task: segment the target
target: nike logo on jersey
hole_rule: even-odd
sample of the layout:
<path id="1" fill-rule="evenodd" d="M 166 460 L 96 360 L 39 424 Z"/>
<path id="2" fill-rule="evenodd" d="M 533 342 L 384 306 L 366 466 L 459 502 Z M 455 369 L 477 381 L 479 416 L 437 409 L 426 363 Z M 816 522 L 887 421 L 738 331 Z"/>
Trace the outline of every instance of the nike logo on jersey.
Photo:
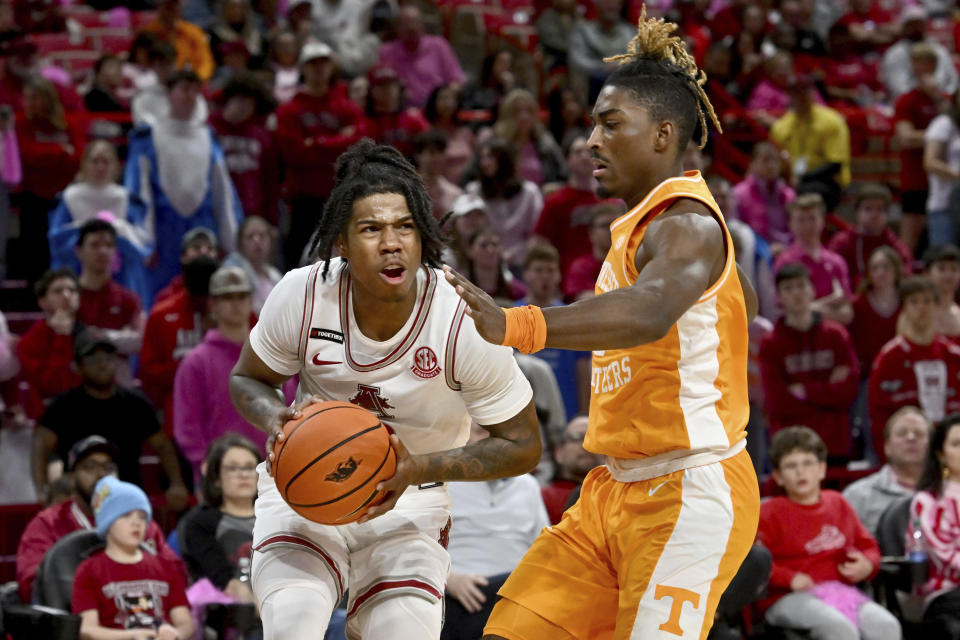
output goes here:
<path id="1" fill-rule="evenodd" d="M 319 359 L 319 352 L 313 356 L 312 360 L 313 364 L 320 366 L 325 365 L 332 365 L 341 364 L 341 361 L 333 361 L 323 360 Z"/>
<path id="2" fill-rule="evenodd" d="M 665 481 L 654 487 L 649 490 L 649 496 L 653 496 L 659 489 L 665 485 L 669 481 Z"/>

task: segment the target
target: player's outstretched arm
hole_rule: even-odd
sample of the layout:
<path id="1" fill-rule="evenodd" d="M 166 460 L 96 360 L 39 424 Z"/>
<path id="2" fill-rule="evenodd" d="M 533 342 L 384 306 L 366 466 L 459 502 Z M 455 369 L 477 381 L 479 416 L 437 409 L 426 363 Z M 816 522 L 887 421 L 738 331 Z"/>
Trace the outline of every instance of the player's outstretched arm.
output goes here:
<path id="1" fill-rule="evenodd" d="M 450 481 L 481 481 L 519 475 L 530 471 L 535 468 L 541 457 L 540 431 L 533 400 L 514 417 L 499 424 L 482 426 L 491 436 L 459 448 L 420 455 L 411 455 L 395 435 L 390 437 L 397 454 L 397 469 L 394 476 L 378 485 L 378 490 L 387 490 L 392 492 L 386 501 L 370 509 L 361 522 L 383 514 L 392 509 L 402 493 L 408 486 Z"/>
<path id="2" fill-rule="evenodd" d="M 725 255 L 721 227 L 710 215 L 692 212 L 664 213 L 650 223 L 637 256 L 638 279 L 633 286 L 621 288 L 562 307 L 546 308 L 542 310 L 547 326 L 546 347 L 588 351 L 627 348 L 655 341 L 663 337 L 687 309 L 697 302 L 722 271 Z M 503 344 L 506 326 L 505 314 L 487 294 L 449 267 L 445 268 L 447 278 L 464 300 L 481 336 L 495 344 Z"/>

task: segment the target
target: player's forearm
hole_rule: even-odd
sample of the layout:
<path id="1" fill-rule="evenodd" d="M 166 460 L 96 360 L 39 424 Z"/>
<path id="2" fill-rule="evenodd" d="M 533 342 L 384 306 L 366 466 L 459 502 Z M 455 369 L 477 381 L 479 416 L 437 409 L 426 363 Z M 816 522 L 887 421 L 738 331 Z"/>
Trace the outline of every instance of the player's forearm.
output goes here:
<path id="1" fill-rule="evenodd" d="M 279 415 L 287 408 L 282 401 L 278 389 L 254 378 L 234 373 L 230 377 L 229 387 L 232 402 L 238 413 L 252 425 L 269 434 Z"/>

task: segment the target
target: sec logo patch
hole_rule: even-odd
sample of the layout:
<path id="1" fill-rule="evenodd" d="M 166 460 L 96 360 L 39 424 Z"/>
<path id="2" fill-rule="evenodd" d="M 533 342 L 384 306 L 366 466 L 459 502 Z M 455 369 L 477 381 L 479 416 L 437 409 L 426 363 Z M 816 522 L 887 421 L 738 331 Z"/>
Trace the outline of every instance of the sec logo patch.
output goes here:
<path id="1" fill-rule="evenodd" d="M 431 348 L 425 346 L 418 349 L 415 353 L 411 369 L 413 373 L 422 378 L 427 379 L 433 378 L 440 373 L 440 369 L 436 355 Z"/>

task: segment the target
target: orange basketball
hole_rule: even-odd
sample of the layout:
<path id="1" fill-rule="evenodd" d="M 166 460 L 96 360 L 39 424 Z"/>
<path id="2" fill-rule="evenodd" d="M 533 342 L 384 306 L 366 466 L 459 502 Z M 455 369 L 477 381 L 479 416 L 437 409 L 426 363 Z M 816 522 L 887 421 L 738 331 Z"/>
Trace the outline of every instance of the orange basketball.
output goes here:
<path id="1" fill-rule="evenodd" d="M 323 524 L 337 525 L 355 521 L 364 515 L 368 508 L 383 501 L 387 493 L 375 490 L 378 482 L 392 477 L 396 468 L 396 454 L 389 440 L 390 431 L 372 412 L 348 402 L 328 401 L 313 404 L 303 409 L 300 417 L 284 424 L 285 439 L 276 445 L 273 464 L 275 481 L 282 497 L 295 512 L 312 521 Z"/>

